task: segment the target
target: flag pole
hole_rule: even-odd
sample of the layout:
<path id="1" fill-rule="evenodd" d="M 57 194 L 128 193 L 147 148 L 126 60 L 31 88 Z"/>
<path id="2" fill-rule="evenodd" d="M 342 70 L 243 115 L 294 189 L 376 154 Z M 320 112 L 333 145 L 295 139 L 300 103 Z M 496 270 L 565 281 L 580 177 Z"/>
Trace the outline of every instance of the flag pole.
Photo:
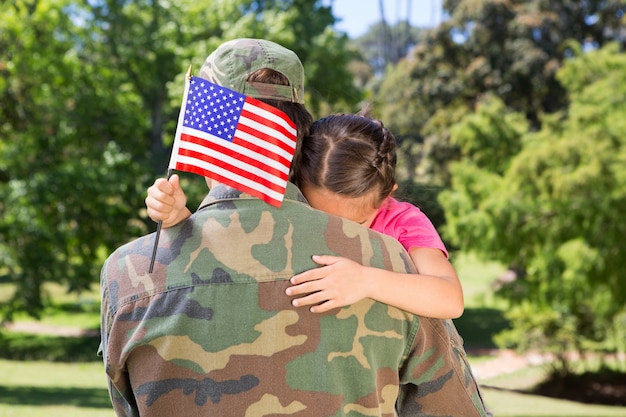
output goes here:
<path id="1" fill-rule="evenodd" d="M 155 237 L 155 240 L 152 253 L 151 260 L 149 268 L 149 273 L 152 273 L 155 261 L 158 244 L 159 239 L 162 228 L 163 221 L 159 219 L 157 226 Z M 168 169 L 167 174 L 167 179 L 169 180 L 173 172 L 173 170 L 172 169 Z"/>
<path id="2" fill-rule="evenodd" d="M 185 91 L 183 95 L 183 102 L 181 106 L 181 110 L 179 116 L 178 124 L 174 142 L 174 150 L 172 151 L 172 155 L 176 155 L 176 146 L 178 145 L 177 140 L 178 142 L 180 136 L 179 129 L 182 122 L 183 114 L 183 110 L 186 99 L 188 89 L 188 85 L 192 75 L 192 65 L 190 65 L 186 74 Z M 156 257 L 156 254 L 163 221 L 159 219 L 157 226 L 152 254 L 149 269 L 149 273 L 152 273 Z M 167 174 L 167 180 L 169 180 L 173 172 L 172 164 L 170 159 Z"/>

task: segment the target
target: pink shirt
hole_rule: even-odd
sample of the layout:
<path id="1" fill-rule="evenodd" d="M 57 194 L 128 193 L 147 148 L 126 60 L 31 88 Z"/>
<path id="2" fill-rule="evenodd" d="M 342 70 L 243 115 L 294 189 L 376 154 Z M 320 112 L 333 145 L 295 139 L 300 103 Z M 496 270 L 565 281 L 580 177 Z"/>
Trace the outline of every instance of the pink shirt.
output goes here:
<path id="1" fill-rule="evenodd" d="M 414 247 L 420 247 L 435 248 L 440 249 L 448 258 L 448 252 L 437 231 L 432 223 L 424 213 L 417 207 L 409 203 L 404 202 L 400 202 L 390 196 L 383 204 L 376 215 L 370 227 L 372 229 L 395 238 L 404 246 L 407 251 Z"/>

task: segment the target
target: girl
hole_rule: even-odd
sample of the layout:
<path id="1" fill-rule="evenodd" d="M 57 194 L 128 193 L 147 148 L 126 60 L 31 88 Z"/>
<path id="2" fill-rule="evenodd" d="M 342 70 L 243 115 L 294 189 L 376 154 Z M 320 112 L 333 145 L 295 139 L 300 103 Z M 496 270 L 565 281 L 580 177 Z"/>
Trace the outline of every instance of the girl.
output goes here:
<path id="1" fill-rule="evenodd" d="M 415 206 L 395 200 L 391 195 L 397 187 L 395 176 L 396 157 L 394 136 L 380 121 L 371 119 L 362 112 L 356 115 L 346 114 L 328 116 L 315 122 L 302 144 L 299 164 L 292 167 L 293 182 L 298 185 L 312 207 L 352 220 L 399 240 L 409 253 L 418 270 L 418 274 L 408 275 L 362 266 L 348 259 L 324 255 L 313 256 L 313 260 L 323 266 L 294 276 L 290 282 L 295 285 L 287 289 L 287 294 L 293 296 L 308 294 L 293 300 L 295 306 L 311 305 L 311 312 L 321 312 L 353 303 L 360 299 L 368 297 L 419 315 L 437 318 L 455 318 L 461 315 L 464 309 L 462 288 L 454 268 L 448 260 L 448 253 L 436 230 L 428 218 Z"/>

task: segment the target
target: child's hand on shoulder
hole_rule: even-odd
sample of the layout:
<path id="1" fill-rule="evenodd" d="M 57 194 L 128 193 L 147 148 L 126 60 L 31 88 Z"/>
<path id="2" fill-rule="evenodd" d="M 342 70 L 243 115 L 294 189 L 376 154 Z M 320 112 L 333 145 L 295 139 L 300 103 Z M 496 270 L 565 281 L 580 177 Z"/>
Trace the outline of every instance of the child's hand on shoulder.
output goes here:
<path id="1" fill-rule="evenodd" d="M 301 297 L 292 299 L 292 305 L 297 307 L 311 305 L 310 311 L 316 313 L 322 313 L 332 309 L 352 304 L 368 296 L 365 275 L 365 271 L 371 269 L 346 258 L 324 255 L 316 255 L 312 257 L 313 261 L 322 266 L 301 273 L 292 277 L 290 281 L 292 285 L 286 289 L 286 294 L 290 296 L 307 294 Z"/>

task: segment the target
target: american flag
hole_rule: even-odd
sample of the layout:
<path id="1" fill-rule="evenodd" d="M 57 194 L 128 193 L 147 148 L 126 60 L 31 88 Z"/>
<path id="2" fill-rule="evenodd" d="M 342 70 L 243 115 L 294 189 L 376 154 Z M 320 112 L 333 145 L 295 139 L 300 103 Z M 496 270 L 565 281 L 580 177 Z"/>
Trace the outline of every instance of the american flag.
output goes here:
<path id="1" fill-rule="evenodd" d="M 189 172 L 208 177 L 259 198 L 272 205 L 279 207 L 283 200 L 296 142 L 297 134 L 296 126 L 283 112 L 256 99 L 215 84 L 201 78 L 190 76 L 187 81 L 177 128 L 169 169 Z"/>

